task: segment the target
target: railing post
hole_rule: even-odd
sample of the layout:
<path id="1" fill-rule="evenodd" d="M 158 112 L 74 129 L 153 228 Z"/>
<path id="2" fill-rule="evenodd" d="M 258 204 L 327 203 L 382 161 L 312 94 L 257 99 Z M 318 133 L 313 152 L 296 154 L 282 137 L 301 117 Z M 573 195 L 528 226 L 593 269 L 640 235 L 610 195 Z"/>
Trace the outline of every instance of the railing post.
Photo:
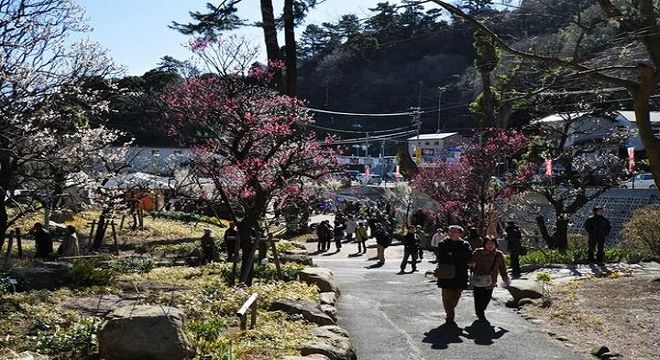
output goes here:
<path id="1" fill-rule="evenodd" d="M 247 319 L 246 314 L 248 310 L 251 311 L 251 320 L 250 329 L 254 329 L 256 325 L 257 309 L 257 294 L 253 293 L 243 304 L 236 314 L 240 320 L 240 327 L 241 331 L 245 331 L 247 328 Z"/>

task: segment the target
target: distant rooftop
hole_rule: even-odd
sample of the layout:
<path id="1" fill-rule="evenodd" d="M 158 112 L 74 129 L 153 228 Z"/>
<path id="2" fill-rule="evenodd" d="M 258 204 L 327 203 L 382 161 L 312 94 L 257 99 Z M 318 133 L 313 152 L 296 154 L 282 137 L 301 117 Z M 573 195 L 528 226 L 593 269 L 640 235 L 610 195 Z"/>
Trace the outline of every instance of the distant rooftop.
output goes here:
<path id="1" fill-rule="evenodd" d="M 575 112 L 571 113 L 560 113 L 549 115 L 543 118 L 533 121 L 534 123 L 566 121 L 566 120 L 579 118 L 585 115 L 588 115 L 592 112 Z M 624 117 L 629 121 L 634 122 L 636 121 L 635 113 L 632 111 L 618 110 L 620 111 L 615 111 Z M 651 123 L 660 123 L 660 111 L 651 111 L 650 113 Z"/>
<path id="2" fill-rule="evenodd" d="M 451 132 L 447 133 L 438 133 L 424 134 L 420 134 L 419 137 L 415 136 L 408 138 L 409 141 L 422 140 L 440 140 L 445 139 L 454 135 L 459 134 L 456 132 Z"/>

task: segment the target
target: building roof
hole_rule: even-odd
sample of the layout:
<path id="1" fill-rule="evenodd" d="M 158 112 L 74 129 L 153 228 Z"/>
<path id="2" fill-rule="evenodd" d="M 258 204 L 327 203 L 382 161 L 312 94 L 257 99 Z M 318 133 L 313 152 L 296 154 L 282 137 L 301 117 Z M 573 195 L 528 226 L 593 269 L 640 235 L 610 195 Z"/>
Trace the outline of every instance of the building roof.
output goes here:
<path id="1" fill-rule="evenodd" d="M 630 121 L 635 123 L 636 119 L 634 111 L 616 111 Z M 660 111 L 650 111 L 650 119 L 651 123 L 660 123 Z"/>
<path id="2" fill-rule="evenodd" d="M 448 133 L 438 133 L 424 134 L 420 134 L 418 138 L 418 136 L 414 136 L 407 139 L 408 141 L 425 140 L 440 140 L 448 138 L 457 134 L 459 133 L 455 132 L 450 132 Z"/>
<path id="3" fill-rule="evenodd" d="M 566 121 L 570 119 L 575 119 L 587 115 L 591 114 L 591 112 L 585 112 L 561 113 L 552 114 L 540 119 L 535 120 L 531 123 L 557 122 L 562 121 Z M 635 122 L 636 120 L 634 111 L 627 111 L 621 110 L 617 112 L 628 120 L 628 121 Z M 652 123 L 660 123 L 660 111 L 650 111 L 650 117 Z"/>

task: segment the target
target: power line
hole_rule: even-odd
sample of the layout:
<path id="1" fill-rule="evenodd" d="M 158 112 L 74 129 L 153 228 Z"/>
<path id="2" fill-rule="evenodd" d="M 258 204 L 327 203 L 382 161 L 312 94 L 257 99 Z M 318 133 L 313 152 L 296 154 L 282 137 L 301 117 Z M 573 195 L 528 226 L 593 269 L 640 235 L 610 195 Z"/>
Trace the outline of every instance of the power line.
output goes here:
<path id="1" fill-rule="evenodd" d="M 402 130 L 408 129 L 414 125 L 408 125 L 408 126 L 389 129 L 384 130 L 364 131 L 337 129 L 326 127 L 321 126 L 313 124 L 306 124 L 306 126 L 326 131 L 354 134 L 364 134 L 368 133 L 371 134 L 384 133 Z"/>

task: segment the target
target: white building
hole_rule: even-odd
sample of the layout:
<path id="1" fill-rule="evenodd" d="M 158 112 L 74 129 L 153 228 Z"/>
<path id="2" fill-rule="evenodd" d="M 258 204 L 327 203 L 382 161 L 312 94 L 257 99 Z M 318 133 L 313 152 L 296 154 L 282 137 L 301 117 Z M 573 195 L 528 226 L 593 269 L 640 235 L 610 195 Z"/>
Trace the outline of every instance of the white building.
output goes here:
<path id="1" fill-rule="evenodd" d="M 415 160 L 419 149 L 420 153 L 420 160 L 417 162 L 426 163 L 431 163 L 439 160 L 456 161 L 460 155 L 460 147 L 463 141 L 463 137 L 456 132 L 442 133 L 422 134 L 408 138 L 408 149 L 412 158 Z"/>

